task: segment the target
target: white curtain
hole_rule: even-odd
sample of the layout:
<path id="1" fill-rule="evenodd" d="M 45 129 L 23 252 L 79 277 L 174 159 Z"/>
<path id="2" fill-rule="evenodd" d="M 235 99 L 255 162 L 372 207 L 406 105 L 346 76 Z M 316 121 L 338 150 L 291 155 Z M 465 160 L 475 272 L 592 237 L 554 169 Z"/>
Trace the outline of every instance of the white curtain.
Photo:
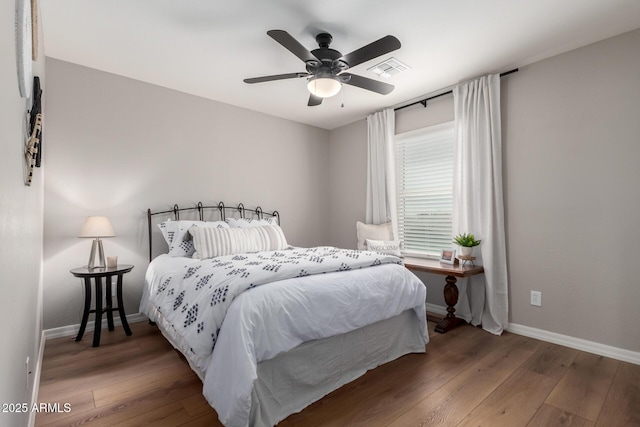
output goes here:
<path id="1" fill-rule="evenodd" d="M 367 116 L 368 132 L 368 154 L 367 177 L 366 212 L 366 223 L 377 224 L 392 222 L 394 240 L 398 238 L 397 222 L 394 151 L 393 146 L 395 131 L 395 113 L 393 109 L 388 109 Z"/>
<path id="2" fill-rule="evenodd" d="M 455 87 L 453 91 L 456 130 L 454 158 L 453 203 L 453 234 L 472 233 L 483 242 L 474 252 L 485 269 L 485 273 L 460 282 L 460 295 L 455 314 L 476 325 L 481 324 L 484 329 L 499 336 L 508 325 L 508 289 L 502 179 L 502 157 L 500 99 L 500 75 L 490 75 Z"/>

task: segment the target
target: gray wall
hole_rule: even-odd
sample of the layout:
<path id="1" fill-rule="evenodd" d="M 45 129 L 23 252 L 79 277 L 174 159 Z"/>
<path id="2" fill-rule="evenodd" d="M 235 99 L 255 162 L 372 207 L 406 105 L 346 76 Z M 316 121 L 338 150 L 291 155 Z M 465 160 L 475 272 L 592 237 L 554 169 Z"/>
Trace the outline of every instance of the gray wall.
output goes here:
<path id="1" fill-rule="evenodd" d="M 31 374 L 27 380 L 25 361 L 29 356 L 31 370 L 35 370 L 42 328 L 42 292 L 41 275 L 42 241 L 42 169 L 36 169 L 34 180 L 31 187 L 26 187 L 23 180 L 24 162 L 24 141 L 23 122 L 27 109 L 27 100 L 19 96 L 16 69 L 15 38 L 15 1 L 2 1 L 0 5 L 0 224 L 0 281 L 0 308 L 1 340 L 4 346 L 0 354 L 0 403 L 30 403 L 35 375 Z M 10 413 L 0 412 L 0 426 L 18 426 L 27 424 L 29 413 Z M 44 69 L 42 63 L 35 63 L 34 73 L 40 76 L 44 84 Z"/>
<path id="2" fill-rule="evenodd" d="M 636 244 L 640 239 L 640 193 L 637 189 L 640 182 L 640 57 L 640 29 L 632 32 L 585 47 L 521 68 L 519 72 L 502 79 L 502 100 L 504 181 L 510 293 L 510 322 L 633 351 L 640 351 L 639 322 L 640 280 L 631 266 Z M 355 159 L 366 156 L 366 123 L 358 122 L 331 132 L 331 165 L 345 164 L 343 157 L 351 156 Z M 432 102 L 426 110 L 419 106 L 403 110 L 396 115 L 396 131 L 401 132 L 449 120 L 453 117 L 451 96 Z M 341 230 L 365 217 L 364 205 L 359 202 L 330 217 L 332 226 Z M 366 188 L 366 182 L 356 179 L 331 184 L 332 200 L 345 200 L 348 194 L 362 194 Z M 442 277 L 421 276 L 428 286 L 428 302 L 438 304 L 442 299 Z M 347 166 L 353 177 L 365 176 L 367 165 L 355 160 Z M 542 291 L 542 308 L 529 305 L 531 290 Z M 332 170 L 338 174 L 345 174 L 344 170 Z"/>
<path id="3" fill-rule="evenodd" d="M 80 66 L 48 58 L 47 134 L 48 146 L 46 153 L 47 173 L 44 194 L 44 324 L 47 329 L 80 323 L 83 298 L 81 282 L 70 275 L 69 270 L 87 263 L 91 241 L 76 237 L 87 215 L 104 215 L 109 216 L 116 232 L 116 238 L 104 239 L 105 255 L 117 255 L 120 262 L 136 265 L 134 270 L 125 276 L 125 305 L 127 313 L 137 313 L 145 270 L 148 263 L 146 228 L 146 208 L 165 209 L 177 203 L 183 206 L 222 201 L 229 205 L 243 202 L 248 209 L 258 204 L 266 210 L 278 209 L 282 216 L 282 225 L 290 244 L 303 246 L 328 244 L 327 228 L 329 131 L 280 119 Z"/>
<path id="4" fill-rule="evenodd" d="M 640 279 L 632 267 L 636 244 L 640 239 L 640 191 L 640 55 L 640 29 L 632 32 L 540 62 L 504 79 L 503 103 L 504 167 L 508 255 L 511 287 L 510 300 L 512 322 L 640 352 L 640 315 L 636 305 L 640 300 Z M 542 291 L 542 307 L 533 307 L 529 303 L 531 289 Z"/>
<path id="5" fill-rule="evenodd" d="M 327 215 L 330 224 L 329 233 L 332 245 L 344 248 L 356 249 L 357 244 L 356 229 L 356 220 L 364 221 L 366 197 L 367 139 L 367 127 L 365 119 L 352 124 L 330 131 L 330 158 L 329 163 L 331 196 Z"/>

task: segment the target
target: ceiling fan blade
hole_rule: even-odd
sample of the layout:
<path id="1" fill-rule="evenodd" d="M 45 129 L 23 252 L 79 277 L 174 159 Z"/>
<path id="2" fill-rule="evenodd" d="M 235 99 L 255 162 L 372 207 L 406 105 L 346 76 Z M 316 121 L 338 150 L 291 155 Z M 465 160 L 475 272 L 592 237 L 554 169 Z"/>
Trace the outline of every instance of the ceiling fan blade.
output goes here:
<path id="1" fill-rule="evenodd" d="M 303 61 L 305 62 L 310 61 L 317 61 L 317 58 L 307 49 L 302 45 L 294 38 L 290 34 L 283 30 L 269 30 L 267 34 Z"/>
<path id="2" fill-rule="evenodd" d="M 401 43 L 396 37 L 389 35 L 384 37 L 350 53 L 345 55 L 340 59 L 346 62 L 351 67 L 353 67 L 369 60 L 385 54 L 398 49 L 401 47 Z"/>
<path id="3" fill-rule="evenodd" d="M 308 106 L 316 106 L 321 104 L 323 99 L 323 98 L 310 94 L 310 97 L 308 102 Z"/>
<path id="4" fill-rule="evenodd" d="M 386 83 L 360 76 L 348 73 L 343 73 L 338 76 L 349 76 L 349 79 L 342 82 L 345 84 L 351 85 L 375 92 L 384 95 L 388 94 L 394 90 L 394 86 Z"/>
<path id="5" fill-rule="evenodd" d="M 275 75 L 244 79 L 244 82 L 249 84 L 265 82 L 279 80 L 294 78 L 300 78 L 309 76 L 309 73 L 300 72 L 296 73 L 291 73 Z"/>

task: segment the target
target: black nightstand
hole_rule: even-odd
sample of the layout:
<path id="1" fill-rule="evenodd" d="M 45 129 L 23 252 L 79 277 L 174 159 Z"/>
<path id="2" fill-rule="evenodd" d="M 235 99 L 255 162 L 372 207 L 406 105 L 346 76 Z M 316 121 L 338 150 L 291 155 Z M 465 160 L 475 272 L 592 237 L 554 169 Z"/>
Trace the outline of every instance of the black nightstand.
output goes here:
<path id="1" fill-rule="evenodd" d="M 73 275 L 84 279 L 85 291 L 85 300 L 82 320 L 80 329 L 74 341 L 80 341 L 84 333 L 89 315 L 91 313 L 95 313 L 95 325 L 93 343 L 93 347 L 98 347 L 100 343 L 100 337 L 102 321 L 102 314 L 106 312 L 109 332 L 114 330 L 113 317 L 113 311 L 118 311 L 120 316 L 123 328 L 127 336 L 133 335 L 126 319 L 122 295 L 122 287 L 123 275 L 131 271 L 135 267 L 132 265 L 119 265 L 115 267 L 101 267 L 89 269 L 86 266 L 69 270 Z M 116 292 L 117 296 L 118 307 L 112 307 L 112 276 L 117 276 L 117 288 Z M 95 290 L 95 309 L 91 311 L 91 279 L 94 278 Z M 102 279 L 106 277 L 106 286 L 105 293 L 106 307 L 102 308 Z"/>

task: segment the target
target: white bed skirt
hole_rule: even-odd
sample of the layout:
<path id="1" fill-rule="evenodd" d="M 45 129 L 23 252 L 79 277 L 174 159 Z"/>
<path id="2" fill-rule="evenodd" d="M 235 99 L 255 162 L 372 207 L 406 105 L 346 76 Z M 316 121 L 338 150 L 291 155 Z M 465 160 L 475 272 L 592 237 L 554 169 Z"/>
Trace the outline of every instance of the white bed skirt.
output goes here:
<path id="1" fill-rule="evenodd" d="M 299 412 L 309 405 L 342 386 L 358 378 L 371 369 L 410 353 L 425 353 L 425 345 L 419 320 L 413 310 L 407 310 L 399 315 L 338 336 L 307 342 L 270 360 L 264 361 L 258 364 L 258 378 L 254 384 L 251 401 L 250 427 L 271 427 L 292 414 Z"/>

